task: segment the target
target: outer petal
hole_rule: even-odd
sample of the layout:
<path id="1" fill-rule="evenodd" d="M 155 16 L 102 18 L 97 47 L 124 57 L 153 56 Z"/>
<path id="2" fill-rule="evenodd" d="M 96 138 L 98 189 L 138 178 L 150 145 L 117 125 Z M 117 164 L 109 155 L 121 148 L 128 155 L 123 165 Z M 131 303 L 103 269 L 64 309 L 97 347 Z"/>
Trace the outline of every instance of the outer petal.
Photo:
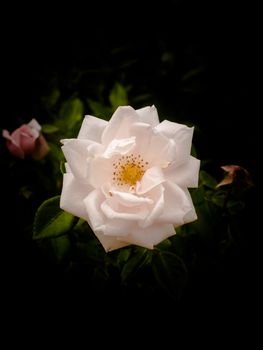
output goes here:
<path id="1" fill-rule="evenodd" d="M 4 129 L 2 131 L 2 135 L 3 137 L 11 142 L 14 142 L 12 143 L 17 144 L 17 141 L 12 138 L 8 130 Z"/>
<path id="2" fill-rule="evenodd" d="M 177 185 L 170 182 L 167 182 L 163 185 L 165 189 L 164 195 L 164 199 L 165 205 L 163 213 L 157 220 L 160 223 L 172 223 L 176 226 L 179 226 L 187 222 L 193 221 L 197 218 L 192 201 L 191 197 L 187 189 L 183 190 Z"/>
<path id="3" fill-rule="evenodd" d="M 130 243 L 114 237 L 105 235 L 103 231 L 99 230 L 97 230 L 93 232 L 95 233 L 95 234 L 99 240 L 106 252 L 112 251 L 126 246 L 130 245 Z"/>
<path id="4" fill-rule="evenodd" d="M 105 199 L 105 198 L 100 189 L 95 189 L 86 196 L 84 200 L 84 205 L 85 203 L 89 223 L 94 231 L 102 228 L 105 223 L 106 218 L 105 216 L 100 209 L 101 204 L 102 204 Z"/>
<path id="5" fill-rule="evenodd" d="M 46 140 L 42 134 L 40 134 L 40 135 L 35 142 L 35 146 L 34 150 L 32 154 L 32 157 L 37 160 L 39 160 L 43 159 L 48 152 L 49 152 L 49 148 L 48 144 Z"/>
<path id="6" fill-rule="evenodd" d="M 94 141 L 98 143 L 101 143 L 101 136 L 108 123 L 107 121 L 88 115 L 87 114 L 84 119 L 80 130 L 78 135 L 78 139 L 88 139 Z"/>
<path id="7" fill-rule="evenodd" d="M 111 236 L 114 237 L 119 240 L 120 239 L 125 240 L 125 238 L 132 230 L 132 228 L 137 224 L 126 220 L 118 219 L 111 219 L 106 221 L 104 226 L 103 229 L 103 234 L 107 236 Z"/>
<path id="8" fill-rule="evenodd" d="M 160 133 L 156 132 L 156 130 L 153 130 L 153 131 L 149 146 L 145 152 L 145 160 L 146 160 L 151 164 L 157 165 L 160 166 L 166 166 L 167 162 L 170 162 L 176 159 L 176 146 L 174 140 L 168 138 Z"/>
<path id="9" fill-rule="evenodd" d="M 163 212 L 164 208 L 164 187 L 161 185 L 153 189 L 149 195 L 154 201 L 154 205 L 153 205 L 149 214 L 144 221 L 140 222 L 139 221 L 139 226 L 145 228 L 153 224 Z"/>
<path id="10" fill-rule="evenodd" d="M 18 139 L 20 135 L 20 137 L 19 144 L 25 154 L 28 155 L 32 153 L 34 149 L 35 145 L 35 141 L 39 136 L 39 132 L 33 129 L 26 125 L 23 125 L 12 133 L 12 137 L 16 138 Z M 19 136 L 16 136 L 16 134 L 19 134 Z"/>
<path id="11" fill-rule="evenodd" d="M 163 240 L 175 234 L 176 233 L 174 228 L 173 225 L 169 224 L 155 224 L 151 226 L 146 228 L 135 227 L 132 233 L 126 237 L 122 237 L 124 239 L 131 244 L 135 244 L 149 249 L 153 249 L 155 244 L 156 245 L 159 243 Z"/>
<path id="12" fill-rule="evenodd" d="M 98 239 L 102 245 L 106 252 L 110 252 L 110 251 L 125 247 L 130 244 L 129 242 L 125 242 L 118 239 L 117 238 L 105 235 L 102 231 L 98 230 L 93 232 L 95 233 L 95 234 Z"/>
<path id="13" fill-rule="evenodd" d="M 60 202 L 60 207 L 64 210 L 76 216 L 87 220 L 87 213 L 86 208 L 84 204 L 84 200 L 92 190 L 92 187 L 86 184 L 81 183 L 74 178 L 73 174 L 67 173 L 63 175 L 63 185 Z"/>
<path id="14" fill-rule="evenodd" d="M 129 245 L 129 243 L 118 240 L 114 237 L 104 235 L 104 230 L 106 222 L 105 220 L 105 216 L 100 209 L 100 207 L 105 198 L 101 191 L 98 188 L 89 194 L 84 200 L 84 201 L 88 215 L 88 221 L 92 229 L 106 251 L 108 251 L 120 248 Z"/>
<path id="15" fill-rule="evenodd" d="M 23 151 L 20 146 L 18 146 L 10 141 L 9 142 L 8 140 L 6 145 L 10 153 L 15 156 L 19 158 L 24 159 L 25 155 Z"/>
<path id="16" fill-rule="evenodd" d="M 102 143 L 105 145 L 109 144 L 113 139 L 121 139 L 130 137 L 129 133 L 129 129 L 132 124 L 139 121 L 139 116 L 133 108 L 129 106 L 124 106 L 122 107 L 118 107 L 114 114 L 112 116 L 108 124 L 104 130 L 102 136 Z"/>
<path id="17" fill-rule="evenodd" d="M 159 132 L 164 135 L 168 138 L 174 140 L 174 141 L 176 145 L 176 159 L 177 163 L 180 163 L 186 160 L 190 155 L 192 143 L 192 140 L 194 128 L 192 126 L 191 128 L 184 125 L 165 120 L 159 124 L 155 129 Z"/>
<path id="18" fill-rule="evenodd" d="M 66 173 L 72 173 L 72 172 L 68 163 L 66 161 L 65 163 L 64 166 L 65 164 Z"/>
<path id="19" fill-rule="evenodd" d="M 165 178 L 174 182 L 178 185 L 182 187 L 198 187 L 199 170 L 200 166 L 200 160 L 197 159 L 191 156 L 190 157 L 188 161 L 178 165 L 176 161 L 172 164 L 170 164 L 167 168 L 163 169 L 163 171 Z"/>
<path id="20" fill-rule="evenodd" d="M 64 141 L 64 146 L 62 146 L 62 149 L 66 159 L 72 171 L 76 177 L 84 179 L 87 177 L 87 165 L 88 151 L 87 149 L 91 142 L 91 141 L 87 140 L 72 139 L 68 140 L 62 140 L 63 143 Z"/>
<path id="21" fill-rule="evenodd" d="M 33 118 L 27 125 L 31 128 L 39 132 L 40 132 L 41 128 L 40 124 L 38 123 L 36 119 Z"/>
<path id="22" fill-rule="evenodd" d="M 23 159 L 25 155 L 19 144 L 20 136 L 18 140 L 14 139 L 7 130 L 3 130 L 2 132 L 2 136 L 7 140 L 6 145 L 10 153 L 19 158 Z"/>
<path id="23" fill-rule="evenodd" d="M 159 119 L 156 107 L 153 104 L 152 106 L 148 106 L 140 109 L 137 109 L 136 111 L 139 115 L 140 116 L 140 120 L 144 123 L 149 124 L 153 127 L 154 127 L 159 124 Z"/>

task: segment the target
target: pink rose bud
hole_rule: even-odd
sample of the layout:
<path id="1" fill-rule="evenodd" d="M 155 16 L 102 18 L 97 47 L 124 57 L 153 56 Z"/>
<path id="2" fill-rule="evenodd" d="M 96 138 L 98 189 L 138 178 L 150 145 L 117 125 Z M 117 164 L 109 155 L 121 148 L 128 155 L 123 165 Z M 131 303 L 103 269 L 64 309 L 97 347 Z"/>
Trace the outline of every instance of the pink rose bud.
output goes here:
<path id="1" fill-rule="evenodd" d="M 226 173 L 225 177 L 217 184 L 216 188 L 223 186 L 231 184 L 234 182 L 242 182 L 248 185 L 252 185 L 252 180 L 250 179 L 250 175 L 248 171 L 244 168 L 240 166 L 236 165 L 224 165 L 226 166 L 221 166 L 221 167 Z"/>
<path id="2" fill-rule="evenodd" d="M 6 145 L 10 153 L 15 156 L 19 158 L 23 159 L 27 156 L 32 155 L 33 158 L 38 160 L 43 158 L 47 153 L 49 149 L 48 145 L 42 134 L 40 133 L 41 127 L 38 122 L 33 118 L 28 124 L 24 124 L 10 134 L 8 130 L 3 130 L 2 134 L 5 139 L 6 137 Z"/>

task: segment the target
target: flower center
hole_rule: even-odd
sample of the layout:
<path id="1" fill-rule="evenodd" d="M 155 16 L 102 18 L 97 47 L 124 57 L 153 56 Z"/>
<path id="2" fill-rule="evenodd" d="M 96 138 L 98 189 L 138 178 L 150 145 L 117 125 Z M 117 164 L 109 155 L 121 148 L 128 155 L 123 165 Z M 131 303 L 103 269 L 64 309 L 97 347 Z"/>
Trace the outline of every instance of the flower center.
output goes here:
<path id="1" fill-rule="evenodd" d="M 123 156 L 119 158 L 117 162 L 113 164 L 114 169 L 113 174 L 112 180 L 119 186 L 128 185 L 134 186 L 139 181 L 140 181 L 146 170 L 147 164 L 149 163 L 144 161 L 140 155 L 134 155 L 132 154 L 128 156 Z"/>

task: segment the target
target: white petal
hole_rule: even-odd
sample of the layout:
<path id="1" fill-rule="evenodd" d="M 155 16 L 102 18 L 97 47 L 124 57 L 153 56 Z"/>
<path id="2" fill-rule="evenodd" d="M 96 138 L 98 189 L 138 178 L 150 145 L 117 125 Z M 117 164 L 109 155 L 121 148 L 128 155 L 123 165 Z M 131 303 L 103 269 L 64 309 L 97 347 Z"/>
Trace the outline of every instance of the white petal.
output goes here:
<path id="1" fill-rule="evenodd" d="M 86 157 L 88 156 L 88 152 L 87 151 L 89 146 L 92 145 L 97 144 L 93 142 L 93 141 L 81 139 L 62 139 L 60 142 L 65 146 L 72 148 L 75 151 L 81 154 Z"/>
<path id="2" fill-rule="evenodd" d="M 160 124 L 158 124 L 155 128 L 156 131 L 160 132 L 168 138 L 173 138 L 178 131 L 185 129 L 192 129 L 186 126 L 186 125 L 173 122 L 167 120 L 163 120 Z"/>
<path id="3" fill-rule="evenodd" d="M 108 236 L 103 233 L 102 231 L 98 230 L 94 231 L 95 235 L 96 235 L 103 247 L 106 252 L 112 251 L 129 245 L 131 244 L 128 242 L 123 241 L 112 236 Z"/>
<path id="4" fill-rule="evenodd" d="M 133 226 L 137 224 L 126 220 L 120 219 L 110 219 L 106 221 L 104 226 L 103 227 L 103 231 L 104 235 L 109 236 L 111 236 L 125 240 L 125 238 L 124 237 L 128 235 L 131 231 Z"/>
<path id="5" fill-rule="evenodd" d="M 189 192 L 187 189 L 183 189 L 187 198 L 188 198 L 189 208 L 189 209 L 186 213 L 184 217 L 184 224 L 194 221 L 197 219 L 197 216 L 190 193 Z"/>
<path id="6" fill-rule="evenodd" d="M 32 119 L 27 125 L 38 132 L 38 134 L 41 129 L 41 126 L 40 125 L 37 121 L 36 119 Z"/>
<path id="7" fill-rule="evenodd" d="M 146 160 L 151 164 L 155 165 L 162 166 L 176 159 L 176 146 L 174 141 L 169 139 L 165 136 L 160 133 L 156 132 L 153 128 L 153 130 L 149 146 L 148 147 L 144 156 L 145 156 L 145 160 Z"/>
<path id="8" fill-rule="evenodd" d="M 88 195 L 92 188 L 86 184 L 84 185 L 77 181 L 71 173 L 67 173 L 63 175 L 63 185 L 60 202 L 60 207 L 64 210 L 76 216 L 87 220 L 87 212 L 84 203 L 84 198 Z"/>
<path id="9" fill-rule="evenodd" d="M 149 194 L 149 195 L 153 201 L 154 199 L 154 204 L 149 214 L 144 221 L 140 222 L 138 226 L 145 228 L 153 224 L 163 212 L 164 210 L 164 189 L 162 185 L 159 186 L 154 188 Z"/>
<path id="10" fill-rule="evenodd" d="M 197 215 L 194 207 L 191 209 L 185 214 L 184 219 L 184 224 L 186 224 L 194 221 L 197 220 Z"/>
<path id="11" fill-rule="evenodd" d="M 177 163 L 182 162 L 188 159 L 190 155 L 191 150 L 193 133 L 194 129 L 193 127 L 188 127 L 185 125 L 172 122 L 165 120 L 159 124 L 155 129 L 156 130 L 167 137 L 167 138 L 171 139 L 175 142 L 176 148 L 176 159 Z"/>
<path id="12" fill-rule="evenodd" d="M 198 183 L 200 164 L 200 160 L 197 159 L 191 156 L 190 157 L 188 161 L 178 165 L 176 161 L 172 164 L 171 164 L 165 169 L 163 169 L 163 171 L 165 178 L 170 180 L 178 185 L 182 187 L 198 187 Z"/>
<path id="13" fill-rule="evenodd" d="M 114 196 L 117 201 L 121 204 L 127 207 L 131 207 L 138 206 L 144 204 L 153 204 L 153 200 L 149 198 L 145 197 L 140 197 L 136 195 L 130 193 L 111 190 L 110 192 L 111 196 Z"/>
<path id="14" fill-rule="evenodd" d="M 100 189 L 96 189 L 91 192 L 85 197 L 84 202 L 87 211 L 88 217 L 88 221 L 90 225 L 93 230 L 94 231 L 101 228 L 105 223 L 106 218 L 105 216 L 100 209 L 101 204 L 102 204 L 105 199 L 105 198 Z"/>
<path id="15" fill-rule="evenodd" d="M 87 182 L 93 186 L 94 188 L 98 188 L 101 187 L 107 183 L 112 181 L 113 171 L 112 162 L 109 160 L 102 157 L 101 157 L 94 158 L 89 158 L 86 162 L 87 172 L 86 176 Z"/>
<path id="16" fill-rule="evenodd" d="M 105 148 L 104 146 L 98 143 L 95 142 L 91 144 L 87 147 L 87 150 L 90 158 L 91 157 L 95 157 L 102 154 L 104 152 Z"/>
<path id="17" fill-rule="evenodd" d="M 92 229 L 106 251 L 110 251 L 116 249 L 129 245 L 129 243 L 118 240 L 114 237 L 104 235 L 104 230 L 106 222 L 106 218 L 100 209 L 100 207 L 105 198 L 101 191 L 98 188 L 89 194 L 84 200 L 84 201 L 88 215 L 88 221 Z"/>
<path id="18" fill-rule="evenodd" d="M 131 126 L 130 130 L 130 134 L 131 136 L 135 136 L 136 140 L 136 146 L 134 151 L 144 157 L 146 153 L 150 146 L 150 142 L 153 134 L 152 128 L 150 125 L 143 123 L 135 123 Z M 145 159 L 146 162 L 149 159 Z"/>
<path id="19" fill-rule="evenodd" d="M 132 124 L 139 121 L 139 116 L 133 108 L 129 106 L 121 106 L 123 107 L 118 107 L 117 109 L 112 116 L 108 124 L 104 130 L 102 136 L 102 143 L 105 145 L 109 144 L 113 139 L 121 139 L 130 137 L 129 133 L 129 129 Z"/>
<path id="20" fill-rule="evenodd" d="M 124 239 L 129 243 L 138 245 L 149 249 L 153 249 L 155 245 L 156 245 L 167 238 L 175 234 L 176 233 L 174 228 L 173 225 L 161 224 L 155 224 L 151 226 L 146 228 L 144 228 L 136 227 L 131 234 L 126 237 L 123 237 L 123 241 Z"/>
<path id="21" fill-rule="evenodd" d="M 80 130 L 78 135 L 78 139 L 87 139 L 92 140 L 98 143 L 101 143 L 101 138 L 102 134 L 108 123 L 108 122 L 102 119 L 87 115 L 84 119 Z"/>
<path id="22" fill-rule="evenodd" d="M 123 139 L 115 139 L 111 141 L 105 151 L 102 156 L 106 158 L 110 158 L 114 156 L 115 155 L 122 155 L 126 154 L 132 150 L 134 148 L 135 144 L 135 136 Z"/>
<path id="23" fill-rule="evenodd" d="M 86 179 L 87 175 L 87 164 L 88 152 L 87 148 L 90 144 L 90 141 L 86 140 L 72 139 L 70 140 L 66 140 L 66 141 L 63 147 L 62 145 L 62 150 L 68 163 L 69 163 L 70 168 L 76 177 L 80 178 L 84 180 Z"/>
<path id="24" fill-rule="evenodd" d="M 8 130 L 4 129 L 2 132 L 2 136 L 6 139 L 13 143 L 14 144 L 19 147 L 19 143 L 11 136 Z"/>
<path id="25" fill-rule="evenodd" d="M 72 172 L 68 163 L 66 161 L 65 164 L 64 163 L 65 167 L 66 173 L 72 173 Z"/>
<path id="26" fill-rule="evenodd" d="M 156 107 L 153 105 L 154 106 L 149 106 L 139 109 L 136 110 L 136 111 L 139 115 L 142 122 L 145 123 L 149 124 L 154 127 L 159 124 L 159 119 Z"/>
<path id="27" fill-rule="evenodd" d="M 137 183 L 136 188 L 136 193 L 140 195 L 141 194 L 143 194 L 151 190 L 155 187 L 164 182 L 165 180 L 162 170 L 158 167 L 153 167 L 149 169 L 148 169 L 143 176 L 140 182 Z"/>
<path id="28" fill-rule="evenodd" d="M 168 181 L 163 185 L 165 189 L 164 195 L 164 199 L 165 205 L 163 213 L 157 220 L 158 222 L 165 223 L 170 223 L 176 225 L 174 226 L 179 226 L 186 223 L 185 219 L 189 213 L 191 213 L 189 218 L 187 222 L 195 220 L 197 218 L 193 214 L 195 212 L 191 197 L 187 189 L 183 189 L 176 185 Z"/>
<path id="29" fill-rule="evenodd" d="M 114 198 L 115 197 L 110 197 L 112 198 L 106 200 L 102 203 L 100 208 L 101 208 L 102 213 L 109 219 L 122 219 L 130 221 L 141 221 L 145 219 L 148 214 L 149 210 L 148 209 L 145 205 L 141 205 L 140 207 L 125 207 L 119 204 Z"/>

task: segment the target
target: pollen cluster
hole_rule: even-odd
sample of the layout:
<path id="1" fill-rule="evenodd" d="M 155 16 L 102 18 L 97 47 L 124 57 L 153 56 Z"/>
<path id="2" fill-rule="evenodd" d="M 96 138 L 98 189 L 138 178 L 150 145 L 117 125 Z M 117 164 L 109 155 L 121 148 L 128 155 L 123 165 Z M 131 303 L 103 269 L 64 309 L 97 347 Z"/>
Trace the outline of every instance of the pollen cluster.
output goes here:
<path id="1" fill-rule="evenodd" d="M 148 162 L 145 162 L 141 156 L 142 155 L 138 155 L 130 154 L 132 155 L 121 156 L 113 165 L 113 171 L 112 180 L 119 186 L 129 185 L 132 186 L 136 185 L 137 181 L 140 181 L 146 170 L 147 170 Z"/>

